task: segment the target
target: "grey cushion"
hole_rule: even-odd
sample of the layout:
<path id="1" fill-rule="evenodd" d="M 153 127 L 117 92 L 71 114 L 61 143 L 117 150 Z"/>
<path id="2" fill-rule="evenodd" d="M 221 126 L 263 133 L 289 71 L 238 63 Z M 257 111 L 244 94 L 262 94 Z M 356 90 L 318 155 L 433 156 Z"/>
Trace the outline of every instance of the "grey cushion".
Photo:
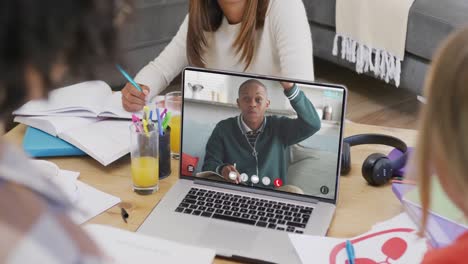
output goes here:
<path id="1" fill-rule="evenodd" d="M 173 0 L 169 1 L 159 0 L 141 0 L 137 2 L 136 9 L 129 22 L 123 29 L 122 35 L 123 37 L 122 41 L 125 48 L 128 49 L 134 49 L 170 41 L 177 31 L 188 11 L 188 5 L 187 1 L 181 0 Z"/>
<path id="2" fill-rule="evenodd" d="M 306 10 L 309 21 L 310 21 L 326 26 L 335 27 L 335 18 L 336 0 L 303 0 Z"/>
<path id="3" fill-rule="evenodd" d="M 188 11 L 188 1 L 184 0 L 136 0 L 136 9 L 122 29 L 121 36 L 121 44 L 124 51 L 125 69 L 132 75 L 134 75 L 151 60 L 155 58 L 171 40 L 178 30 Z M 110 69 L 103 73 L 101 78 L 112 86 L 119 87 L 127 81 L 121 75 Z"/>
<path id="4" fill-rule="evenodd" d="M 444 38 L 452 31 L 456 28 L 468 23 L 468 0 L 416 0 L 410 10 L 410 14 L 408 24 L 408 32 L 406 46 L 406 51 L 416 55 L 428 59 L 432 58 L 434 52 Z"/>
<path id="5" fill-rule="evenodd" d="M 456 28 L 468 23 L 468 1 L 464 0 L 416 0 L 410 10 L 408 25 L 408 29 L 406 47 L 407 52 L 426 60 L 430 60 L 434 52 L 443 39 L 452 31 Z M 335 27 L 335 14 L 336 0 L 303 0 L 308 14 L 309 21 L 322 25 L 322 26 Z M 318 38 L 314 38 L 314 46 L 317 39 Z"/>

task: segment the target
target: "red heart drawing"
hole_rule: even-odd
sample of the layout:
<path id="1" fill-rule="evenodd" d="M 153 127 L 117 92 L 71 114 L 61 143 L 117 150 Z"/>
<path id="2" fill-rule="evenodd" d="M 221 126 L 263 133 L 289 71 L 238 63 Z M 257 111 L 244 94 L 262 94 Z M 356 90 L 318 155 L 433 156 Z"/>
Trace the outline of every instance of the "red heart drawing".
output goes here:
<path id="1" fill-rule="evenodd" d="M 382 247 L 382 251 L 388 258 L 397 259 L 401 257 L 405 253 L 407 249 L 407 244 L 404 240 L 397 237 L 395 237 L 386 241 Z M 408 228 L 396 228 L 394 229 L 385 230 L 363 236 L 354 239 L 350 241 L 354 245 L 359 245 L 360 242 L 367 240 L 371 238 L 391 233 L 410 233 L 414 231 L 414 229 Z M 332 250 L 330 254 L 329 263 L 332 264 L 337 264 L 337 256 L 340 251 L 345 249 L 345 241 L 336 245 Z M 368 258 L 363 257 L 359 258 L 354 259 L 356 264 L 374 264 L 378 262 Z M 345 263 L 349 263 L 347 260 Z"/>
<path id="2" fill-rule="evenodd" d="M 400 258 L 406 251 L 407 247 L 407 242 L 402 239 L 398 237 L 394 237 L 386 241 L 382 247 L 382 252 L 390 258 L 394 260 L 396 260 Z"/>

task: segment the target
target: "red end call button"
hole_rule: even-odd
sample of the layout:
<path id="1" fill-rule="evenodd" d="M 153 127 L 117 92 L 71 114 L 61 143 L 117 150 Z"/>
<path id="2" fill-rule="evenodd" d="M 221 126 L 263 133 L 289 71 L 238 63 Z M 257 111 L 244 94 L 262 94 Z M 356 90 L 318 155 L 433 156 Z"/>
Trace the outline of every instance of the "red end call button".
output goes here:
<path id="1" fill-rule="evenodd" d="M 283 181 L 279 178 L 276 178 L 274 181 L 274 186 L 279 187 L 281 187 L 283 185 Z"/>

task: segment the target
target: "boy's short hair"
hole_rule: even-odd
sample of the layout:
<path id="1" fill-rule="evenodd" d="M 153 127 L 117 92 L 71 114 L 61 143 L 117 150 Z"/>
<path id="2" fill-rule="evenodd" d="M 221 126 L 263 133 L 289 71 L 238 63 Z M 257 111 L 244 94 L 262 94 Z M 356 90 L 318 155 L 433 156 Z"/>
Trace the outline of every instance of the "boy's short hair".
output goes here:
<path id="1" fill-rule="evenodd" d="M 267 89 L 265 85 L 263 83 L 256 79 L 249 79 L 245 81 L 239 86 L 238 92 L 238 96 L 240 96 L 241 90 L 246 87 L 251 85 L 254 84 L 258 85 L 264 88 L 264 89 L 267 94 Z"/>

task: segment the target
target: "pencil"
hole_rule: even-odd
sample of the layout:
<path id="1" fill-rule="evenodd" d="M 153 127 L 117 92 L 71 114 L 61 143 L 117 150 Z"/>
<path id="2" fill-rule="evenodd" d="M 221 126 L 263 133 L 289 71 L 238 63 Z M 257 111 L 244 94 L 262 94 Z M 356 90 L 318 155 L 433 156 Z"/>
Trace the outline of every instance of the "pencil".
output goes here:
<path id="1" fill-rule="evenodd" d="M 164 108 L 163 112 L 161 113 L 160 117 L 162 120 L 167 111 L 167 108 Z"/>
<path id="2" fill-rule="evenodd" d="M 122 207 L 121 208 L 121 213 L 122 219 L 123 219 L 125 223 L 127 223 L 127 219 L 129 216 L 128 212 Z"/>
<path id="3" fill-rule="evenodd" d="M 142 88 L 136 83 L 133 79 L 120 65 L 116 65 L 117 68 L 128 81 L 137 89 L 141 92 L 143 92 Z"/>

